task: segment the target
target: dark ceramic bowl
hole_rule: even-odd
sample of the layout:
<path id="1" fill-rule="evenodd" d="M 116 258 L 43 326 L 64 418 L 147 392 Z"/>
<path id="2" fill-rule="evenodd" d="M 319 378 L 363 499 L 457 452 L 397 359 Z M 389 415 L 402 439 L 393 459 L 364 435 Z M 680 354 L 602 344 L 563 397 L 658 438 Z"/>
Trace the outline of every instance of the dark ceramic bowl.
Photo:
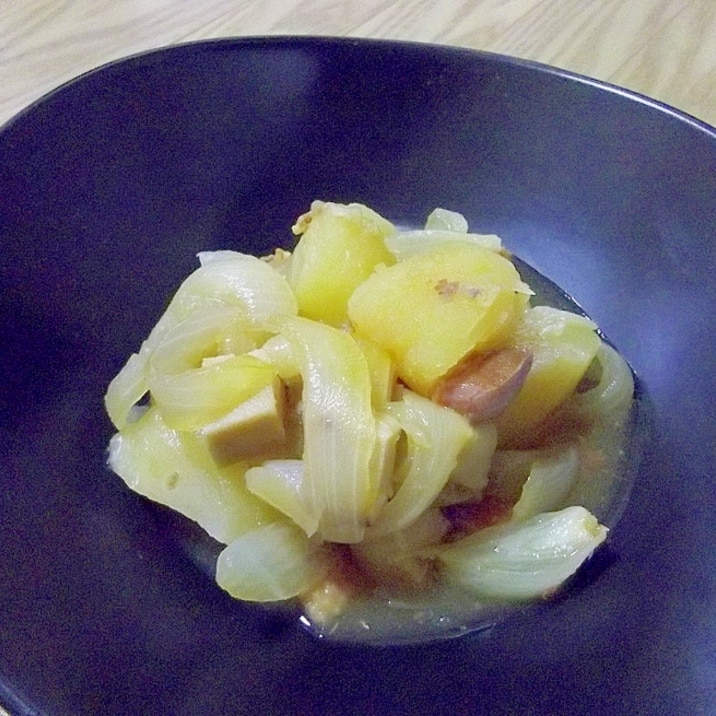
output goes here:
<path id="1" fill-rule="evenodd" d="M 0 700 L 18 714 L 541 714 L 704 714 L 716 712 L 716 533 L 714 475 L 716 376 L 716 132 L 703 124 L 644 98 L 560 71 L 503 57 L 434 46 L 350 40 L 273 38 L 219 41 L 169 48 L 103 67 L 53 92 L 9 123 L 0 134 L 0 327 L 2 338 L 0 506 Z M 287 239 L 287 228 L 313 198 L 365 202 L 398 224 L 417 225 L 435 205 L 461 210 L 475 230 L 499 234 L 515 252 L 574 296 L 635 367 L 653 402 L 653 429 L 631 498 L 587 586 L 481 633 L 431 644 L 379 648 L 318 641 L 294 624 L 230 599 L 197 567 L 195 555 L 169 531 L 153 507 L 128 491 L 104 466 L 110 427 L 101 402 L 107 383 L 150 328 L 178 282 L 194 267 L 196 251 L 222 247 L 259 253 Z"/>

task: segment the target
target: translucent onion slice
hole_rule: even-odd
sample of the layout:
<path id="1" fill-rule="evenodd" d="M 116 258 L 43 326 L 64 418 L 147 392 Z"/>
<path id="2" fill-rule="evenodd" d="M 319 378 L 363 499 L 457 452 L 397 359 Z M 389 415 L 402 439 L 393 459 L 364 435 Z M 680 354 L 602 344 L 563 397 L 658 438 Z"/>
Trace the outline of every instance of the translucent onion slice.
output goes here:
<path id="1" fill-rule="evenodd" d="M 165 311 L 138 352 L 133 355 L 109 386 L 105 400 L 109 415 L 116 428 L 120 430 L 126 425 L 132 406 L 147 393 L 148 362 L 152 356 L 155 372 L 177 373 L 184 369 L 196 366 L 196 352 L 207 355 L 207 345 L 202 343 L 210 331 L 213 337 L 214 352 L 222 352 L 214 344 L 222 338 L 225 342 L 223 350 L 241 345 L 243 349 L 250 348 L 236 332 L 236 328 L 250 332 L 264 331 L 266 321 L 274 315 L 296 315 L 297 309 L 296 300 L 284 277 L 267 263 L 253 256 L 230 251 L 200 253 L 201 266 L 182 283 Z M 217 321 L 213 328 L 208 325 L 188 324 L 182 329 L 176 329 L 199 309 L 205 309 L 205 317 L 213 311 Z M 157 357 L 153 355 L 162 343 L 164 348 Z M 190 364 L 182 368 L 179 360 L 188 360 Z M 200 332 L 192 333 L 190 328 Z"/>
<path id="2" fill-rule="evenodd" d="M 147 375 L 148 353 L 133 353 L 124 366 L 109 384 L 104 400 L 107 412 L 116 429 L 121 431 L 127 423 L 133 407 L 141 400 L 148 390 L 147 383 Z"/>
<path id="3" fill-rule="evenodd" d="M 616 350 L 602 341 L 596 357 L 601 369 L 601 373 L 597 385 L 585 392 L 575 396 L 573 400 L 576 406 L 588 412 L 600 414 L 606 417 L 624 417 L 628 412 L 633 400 L 634 390 L 634 380 L 632 372 L 629 366 Z"/>
<path id="4" fill-rule="evenodd" d="M 442 247 L 467 245 L 478 246 L 497 252 L 502 251 L 502 241 L 497 235 L 484 235 L 432 229 L 425 229 L 401 232 L 385 239 L 386 246 L 398 261 Z"/>
<path id="5" fill-rule="evenodd" d="M 194 310 L 164 333 L 161 341 L 157 342 L 149 356 L 149 372 L 155 375 L 160 374 L 175 375 L 200 366 L 205 358 L 216 356 L 220 351 L 220 347 L 229 333 L 242 331 L 247 325 L 235 308 L 221 303 L 209 303 Z"/>
<path id="6" fill-rule="evenodd" d="M 308 536 L 312 536 L 318 528 L 318 520 L 311 510 L 307 507 L 302 488 L 304 480 L 304 461 L 297 459 L 268 460 L 261 465 L 249 469 L 246 473 L 246 483 L 248 490 L 281 512 L 299 526 Z"/>
<path id="7" fill-rule="evenodd" d="M 314 546 L 300 528 L 287 522 L 276 522 L 257 528 L 240 536 L 229 544 L 219 555 L 216 568 L 216 582 L 234 598 L 247 601 L 266 602 L 280 601 L 296 596 L 312 587 L 323 574 L 323 566 Z"/>
<path id="8" fill-rule="evenodd" d="M 278 322 L 281 332 L 295 352 L 303 381 L 303 410 L 305 474 L 302 488 L 309 508 L 319 520 L 319 533 L 325 540 L 342 543 L 353 543 L 362 540 L 368 515 L 373 507 L 374 493 L 374 471 L 372 459 L 376 442 L 376 421 L 372 412 L 370 372 L 365 357 L 353 338 L 341 330 L 303 318 L 286 318 Z"/>
<path id="9" fill-rule="evenodd" d="M 368 522 L 374 521 L 385 503 L 393 494 L 394 490 L 393 481 L 399 440 L 402 434 L 402 430 L 398 421 L 386 412 L 378 412 L 376 416 L 376 442 L 374 451 L 371 459 L 369 503 L 372 507 L 368 514 Z"/>
<path id="10" fill-rule="evenodd" d="M 226 544 L 247 531 L 276 519 L 278 513 L 247 490 L 243 481 L 244 466 L 238 465 L 219 469 L 211 459 L 203 443 L 186 433 L 180 434 L 167 426 L 158 410 L 153 407 L 147 410 L 139 420 L 128 425 L 111 439 L 109 449 L 109 465 L 132 490 L 152 500 L 172 508 L 195 521 L 214 538 Z"/>
<path id="11" fill-rule="evenodd" d="M 497 443 L 497 431 L 494 425 L 490 423 L 484 423 L 477 426 L 472 426 L 472 435 L 458 456 L 456 467 L 452 472 L 446 485 L 436 499 L 436 505 L 446 506 L 463 502 L 479 500 L 488 484 L 490 468 Z"/>
<path id="12" fill-rule="evenodd" d="M 516 503 L 520 496 L 522 488 L 536 459 L 540 456 L 543 451 L 539 449 L 527 450 L 501 450 L 497 449 L 493 456 L 490 467 L 488 484 L 484 494 L 497 498 L 506 503 Z"/>
<path id="13" fill-rule="evenodd" d="M 430 230 L 441 230 L 462 233 L 468 233 L 468 223 L 465 217 L 461 213 L 438 207 L 431 212 L 426 221 L 425 229 Z"/>
<path id="14" fill-rule="evenodd" d="M 490 423 L 484 423 L 473 427 L 471 436 L 459 455 L 457 464 L 450 477 L 450 481 L 467 489 L 474 493 L 479 494 L 487 484 L 490 466 L 497 444 L 497 431 L 494 425 Z"/>
<path id="15" fill-rule="evenodd" d="M 272 366 L 251 355 L 230 356 L 175 375 L 162 374 L 150 376 L 149 385 L 153 400 L 161 411 L 168 425 L 176 430 L 196 430 L 220 418 L 273 382 L 276 374 Z"/>
<path id="16" fill-rule="evenodd" d="M 571 506 L 557 512 L 543 513 L 522 522 L 512 522 L 485 529 L 447 546 L 433 551 L 444 567 L 445 577 L 450 581 L 467 588 L 486 598 L 512 601 L 527 600 L 545 596 L 554 591 L 579 568 L 606 536 L 607 528 L 599 524 L 596 518 L 583 507 Z"/>
<path id="17" fill-rule="evenodd" d="M 464 417 L 421 396 L 406 389 L 401 401 L 391 402 L 386 409 L 388 414 L 397 421 L 407 437 L 407 449 L 405 459 L 406 472 L 396 493 L 381 510 L 370 530 L 370 536 L 375 537 L 403 529 L 415 521 L 429 506 L 445 486 L 458 461 L 458 457 L 473 436 L 472 428 Z"/>
<path id="18" fill-rule="evenodd" d="M 359 336 L 355 336 L 357 342 L 366 358 L 371 378 L 372 390 L 372 403 L 375 411 L 383 411 L 388 402 L 392 400 L 396 389 L 397 379 L 397 369 L 389 353 L 372 341 Z"/>
<path id="19" fill-rule="evenodd" d="M 281 379 L 287 382 L 300 378 L 300 367 L 296 358 L 296 354 L 291 345 L 285 337 L 279 334 L 271 337 L 259 348 L 251 352 L 252 355 L 272 365 Z"/>
<path id="20" fill-rule="evenodd" d="M 225 303 L 241 306 L 245 311 L 248 318 L 254 325 L 260 326 L 273 315 L 295 315 L 297 311 L 295 297 L 284 277 L 263 260 L 253 256 L 231 251 L 203 252 L 198 255 L 202 265 L 183 282 L 172 301 L 180 311 L 191 311 L 196 305 L 205 303 L 207 299 L 219 300 Z"/>
<path id="21" fill-rule="evenodd" d="M 575 483 L 579 461 L 579 455 L 576 447 L 571 445 L 566 448 L 557 452 L 551 451 L 539 456 L 534 462 L 527 478 L 522 487 L 521 494 L 513 509 L 512 516 L 514 520 L 524 520 L 541 513 L 556 510 L 564 506 L 564 500 Z"/>
<path id="22" fill-rule="evenodd" d="M 198 309 L 217 304 L 234 309 L 246 325 L 255 329 L 264 329 L 266 321 L 274 315 L 295 315 L 297 311 L 296 301 L 285 279 L 267 263 L 253 256 L 227 251 L 201 253 L 202 266 L 187 277 L 177 290 L 168 307 L 151 332 L 146 342 L 146 348 L 151 351 L 164 341 L 166 334 Z"/>

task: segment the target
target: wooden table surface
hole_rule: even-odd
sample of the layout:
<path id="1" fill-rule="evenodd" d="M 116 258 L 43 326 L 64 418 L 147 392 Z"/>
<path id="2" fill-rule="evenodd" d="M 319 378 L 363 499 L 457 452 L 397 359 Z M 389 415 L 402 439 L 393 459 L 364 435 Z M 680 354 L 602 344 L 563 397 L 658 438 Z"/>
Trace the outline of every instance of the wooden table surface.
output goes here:
<path id="1" fill-rule="evenodd" d="M 0 123 L 63 82 L 104 63 L 148 49 L 207 38 L 255 35 L 331 35 L 399 39 L 453 45 L 496 52 L 542 62 L 631 89 L 676 107 L 712 125 L 716 125 L 716 0 L 201 0 L 0 0 Z"/>
<path id="2" fill-rule="evenodd" d="M 267 35 L 334 35 L 414 40 L 487 50 L 542 62 L 632 89 L 675 107 L 716 126 L 716 0 L 199 0 L 0 0 L 0 124 L 52 88 L 105 62 L 148 49 L 187 41 L 226 36 Z"/>

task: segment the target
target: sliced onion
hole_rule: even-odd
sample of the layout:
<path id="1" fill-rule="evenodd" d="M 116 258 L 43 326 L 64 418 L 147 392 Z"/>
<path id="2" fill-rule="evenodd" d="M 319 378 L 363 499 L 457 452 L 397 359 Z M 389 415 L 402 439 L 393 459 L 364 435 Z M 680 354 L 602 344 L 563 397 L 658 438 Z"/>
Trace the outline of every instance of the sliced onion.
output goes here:
<path id="1" fill-rule="evenodd" d="M 246 325 L 235 308 L 221 303 L 209 303 L 194 310 L 164 333 L 162 340 L 157 342 L 150 355 L 150 372 L 155 375 L 160 374 L 174 375 L 200 366 L 204 358 L 215 356 L 219 353 L 219 347 L 227 335 L 233 331 L 241 331 Z"/>
<path id="2" fill-rule="evenodd" d="M 148 350 L 153 351 L 164 339 L 165 335 L 199 308 L 219 304 L 235 309 L 245 325 L 258 329 L 263 328 L 266 321 L 273 315 L 295 315 L 297 311 L 296 301 L 285 279 L 265 262 L 253 256 L 232 252 L 221 251 L 214 260 L 208 259 L 209 253 L 202 254 L 203 265 L 187 277 L 179 287 L 166 310 L 152 330 L 145 343 Z"/>
<path id="3" fill-rule="evenodd" d="M 468 537 L 435 551 L 444 568 L 446 579 L 471 590 L 483 597 L 505 600 L 526 600 L 544 596 L 555 590 L 576 571 L 606 537 L 607 528 L 599 524 L 596 518 L 583 507 L 571 506 L 560 511 L 540 514 L 522 522 L 512 522 L 484 529 Z"/>
<path id="4" fill-rule="evenodd" d="M 304 461 L 298 459 L 268 460 L 261 465 L 249 469 L 246 474 L 246 485 L 251 492 L 281 512 L 299 526 L 308 536 L 312 536 L 318 528 L 318 520 L 311 510 L 307 507 L 302 488 L 304 480 Z"/>
<path id="5" fill-rule="evenodd" d="M 169 428 L 156 408 L 150 408 L 135 422 L 127 425 L 123 430 L 112 437 L 109 448 L 109 465 L 132 490 L 154 501 L 170 507 L 195 521 L 214 538 L 223 543 L 228 543 L 244 532 L 276 519 L 277 513 L 247 490 L 243 481 L 244 466 L 238 465 L 219 469 L 211 459 L 204 445 L 190 434 L 180 433 Z"/>
<path id="6" fill-rule="evenodd" d="M 104 398 L 107 412 L 113 424 L 118 430 L 122 430 L 128 422 L 131 412 L 136 403 L 142 399 L 148 390 L 147 378 L 148 364 L 148 352 L 132 354 L 124 366 L 110 383 Z"/>
<path id="7" fill-rule="evenodd" d="M 585 411 L 595 412 L 604 416 L 622 416 L 626 414 L 632 402 L 634 393 L 634 380 L 632 372 L 629 366 L 623 358 L 616 350 L 603 341 L 595 357 L 601 368 L 601 374 L 597 385 L 586 392 L 577 395 L 574 399 L 574 404 Z"/>
<path id="8" fill-rule="evenodd" d="M 472 434 L 459 455 L 457 464 L 450 476 L 450 481 L 470 491 L 478 496 L 488 482 L 488 474 L 497 443 L 497 431 L 494 425 L 489 422 L 472 427 Z"/>
<path id="9" fill-rule="evenodd" d="M 153 400 L 162 413 L 168 425 L 178 430 L 196 430 L 222 417 L 266 387 L 273 384 L 276 375 L 273 367 L 253 356 L 246 355 L 230 356 L 175 375 L 161 374 L 150 376 L 149 385 Z"/>
<path id="10" fill-rule="evenodd" d="M 445 486 L 458 461 L 458 457 L 473 435 L 472 428 L 464 417 L 409 390 L 405 390 L 402 400 L 390 403 L 387 407 L 388 414 L 396 420 L 407 437 L 406 474 L 392 499 L 382 508 L 370 530 L 371 536 L 375 537 L 403 529 L 415 521 L 429 506 Z"/>
<path id="11" fill-rule="evenodd" d="M 430 230 L 440 230 L 461 233 L 468 233 L 468 223 L 465 217 L 461 213 L 441 208 L 436 208 L 431 212 L 426 221 L 425 229 Z"/>
<path id="12" fill-rule="evenodd" d="M 182 284 L 176 293 L 170 305 L 169 311 L 176 309 L 179 314 L 191 312 L 198 305 L 214 300 L 241 307 L 250 322 L 259 326 L 273 315 L 295 315 L 297 311 L 295 298 L 286 280 L 265 261 L 250 255 L 228 251 L 221 251 L 214 254 L 207 252 L 200 254 L 201 267 L 192 273 Z"/>
<path id="13" fill-rule="evenodd" d="M 252 256 L 230 251 L 200 253 L 201 266 L 182 283 L 169 305 L 138 352 L 132 356 L 110 385 L 105 400 L 110 417 L 117 428 L 123 429 L 133 405 L 143 397 L 149 388 L 147 382 L 150 358 L 155 373 L 177 373 L 197 366 L 197 361 L 212 351 L 216 353 L 240 347 L 245 350 L 252 348 L 250 336 L 247 342 L 241 332 L 249 334 L 266 330 L 266 322 L 275 315 L 296 315 L 297 309 L 296 300 L 284 277 L 265 262 Z"/>
<path id="14" fill-rule="evenodd" d="M 296 353 L 287 339 L 279 334 L 271 337 L 259 348 L 251 352 L 252 355 L 272 365 L 281 379 L 288 382 L 300 377 L 300 367 L 297 360 Z"/>
<path id="15" fill-rule="evenodd" d="M 319 534 L 326 540 L 343 543 L 352 543 L 362 540 L 368 515 L 373 507 L 372 457 L 376 441 L 376 422 L 372 412 L 370 375 L 366 359 L 353 338 L 341 330 L 303 318 L 287 318 L 280 322 L 280 331 L 294 349 L 303 380 L 303 413 L 305 474 L 303 488 L 309 508 L 319 520 Z"/>
<path id="16" fill-rule="evenodd" d="M 460 233 L 449 231 L 433 229 L 420 230 L 401 232 L 386 238 L 385 242 L 388 249 L 398 260 L 403 260 L 415 255 L 434 250 L 441 247 L 468 245 L 483 247 L 498 252 L 503 248 L 500 238 L 495 235 L 487 235 Z"/>
<path id="17" fill-rule="evenodd" d="M 534 516 L 540 513 L 556 510 L 564 506 L 564 500 L 570 491 L 575 482 L 579 460 L 579 455 L 576 447 L 571 445 L 559 451 L 546 451 L 536 459 L 532 465 L 529 475 L 523 485 L 519 499 L 513 508 L 512 517 L 516 520 L 523 520 Z"/>
<path id="18" fill-rule="evenodd" d="M 217 561 L 216 582 L 234 598 L 248 601 L 265 602 L 279 601 L 291 598 L 309 589 L 322 576 L 323 568 L 312 544 L 300 528 L 287 522 L 276 522 L 257 528 L 240 536 L 229 544 L 220 554 Z"/>

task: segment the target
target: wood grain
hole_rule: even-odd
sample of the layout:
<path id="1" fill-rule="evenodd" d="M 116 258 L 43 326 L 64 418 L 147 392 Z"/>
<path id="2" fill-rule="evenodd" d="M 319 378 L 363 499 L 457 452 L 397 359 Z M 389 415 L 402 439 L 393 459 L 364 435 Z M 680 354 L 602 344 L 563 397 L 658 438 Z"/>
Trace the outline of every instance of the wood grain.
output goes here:
<path id="1" fill-rule="evenodd" d="M 549 64 L 644 93 L 716 126 L 716 3 L 711 0 L 479 0 L 242 0 L 204 0 L 200 3 L 177 0 L 0 0 L 0 123 L 58 85 L 105 62 L 145 50 L 181 42 L 225 36 L 270 35 L 330 35 L 385 38 L 447 44 L 502 53 Z"/>

